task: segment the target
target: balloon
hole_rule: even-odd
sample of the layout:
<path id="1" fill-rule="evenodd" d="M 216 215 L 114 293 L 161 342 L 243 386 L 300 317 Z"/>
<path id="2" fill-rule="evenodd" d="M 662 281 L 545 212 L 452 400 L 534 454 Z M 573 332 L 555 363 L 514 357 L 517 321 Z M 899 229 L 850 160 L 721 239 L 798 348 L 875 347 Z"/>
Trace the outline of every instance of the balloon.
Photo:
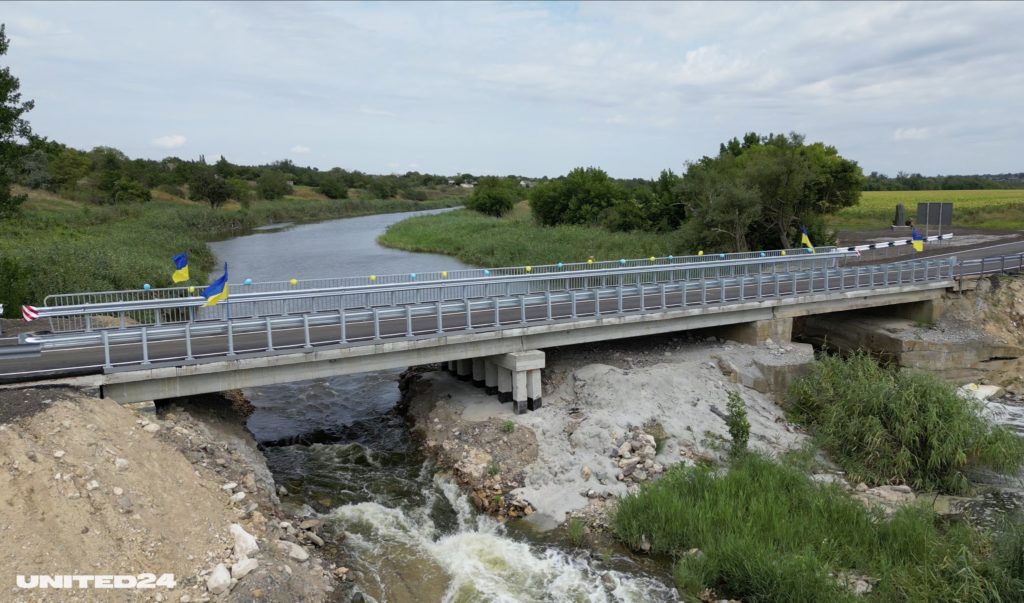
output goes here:
<path id="1" fill-rule="evenodd" d="M 624 265 L 626 264 L 626 260 L 624 259 L 620 259 L 619 261 L 620 265 Z"/>
<path id="2" fill-rule="evenodd" d="M 416 280 L 416 273 L 410 273 L 410 279 L 412 280 Z"/>
<path id="3" fill-rule="evenodd" d="M 149 283 L 145 283 L 143 286 L 144 291 L 145 290 L 149 290 L 151 289 L 151 285 Z"/>
<path id="4" fill-rule="evenodd" d="M 253 282 L 251 278 L 246 278 L 243 284 L 246 285 L 252 285 Z"/>
<path id="5" fill-rule="evenodd" d="M 563 268 L 563 264 L 562 262 L 558 262 L 557 265 L 558 268 Z"/>
<path id="6" fill-rule="evenodd" d="M 448 272 L 446 271 L 442 271 L 441 273 L 441 277 L 443 278 L 447 278 L 448 274 Z"/>
<path id="7" fill-rule="evenodd" d="M 190 293 L 194 293 L 196 289 L 195 290 L 195 286 L 189 286 L 188 288 L 188 292 Z"/>
<path id="8" fill-rule="evenodd" d="M 485 269 L 483 272 L 483 275 L 486 276 L 490 276 L 490 271 Z"/>
<path id="9" fill-rule="evenodd" d="M 786 255 L 786 251 L 784 250 L 782 250 L 781 253 L 782 256 L 785 256 Z"/>
<path id="10" fill-rule="evenodd" d="M 370 274 L 369 279 L 371 282 L 376 281 L 377 278 L 376 275 L 371 275 Z"/>
<path id="11" fill-rule="evenodd" d="M 525 272 L 529 273 L 532 271 L 532 267 L 528 265 L 526 266 L 525 267 Z"/>
<path id="12" fill-rule="evenodd" d="M 766 256 L 765 252 L 761 251 L 763 252 L 760 252 L 759 256 L 761 257 L 765 257 Z"/>
<path id="13" fill-rule="evenodd" d="M 653 262 L 656 261 L 656 257 L 655 256 L 651 256 L 649 259 L 649 261 Z"/>
<path id="14" fill-rule="evenodd" d="M 671 261 L 674 260 L 674 256 L 673 255 L 669 255 L 668 257 L 667 255 L 667 259 Z"/>
<path id="15" fill-rule="evenodd" d="M 721 258 L 719 259 L 725 259 L 725 257 L 726 257 L 724 253 L 721 253 L 719 257 Z"/>
<path id="16" fill-rule="evenodd" d="M 587 264 L 593 264 L 593 260 L 592 258 L 588 258 L 587 260 Z"/>
<path id="17" fill-rule="evenodd" d="M 297 279 L 293 278 L 291 279 L 290 279 L 289 283 L 293 286 L 297 285 L 298 282 Z"/>
<path id="18" fill-rule="evenodd" d="M 703 254 L 704 254 L 702 250 L 699 250 L 697 255 L 699 256 L 703 256 Z"/>

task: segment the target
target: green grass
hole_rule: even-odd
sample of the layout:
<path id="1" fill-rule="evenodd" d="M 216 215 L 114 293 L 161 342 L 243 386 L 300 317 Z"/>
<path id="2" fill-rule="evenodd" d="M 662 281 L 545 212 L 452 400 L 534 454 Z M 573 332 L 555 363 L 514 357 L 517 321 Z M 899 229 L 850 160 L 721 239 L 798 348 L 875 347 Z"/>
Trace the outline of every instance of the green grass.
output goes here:
<path id="1" fill-rule="evenodd" d="M 505 433 L 512 433 L 515 429 L 515 424 L 512 420 L 507 420 L 502 423 L 501 427 L 501 431 Z"/>
<path id="2" fill-rule="evenodd" d="M 916 218 L 917 202 L 954 202 L 954 225 L 965 227 L 1000 230 L 1024 229 L 1024 190 L 1009 190 L 876 191 L 864 192 L 858 205 L 843 210 L 828 219 L 829 226 L 837 230 L 850 230 L 883 228 L 891 225 L 897 203 L 904 203 L 908 218 Z"/>
<path id="3" fill-rule="evenodd" d="M 693 601 L 705 588 L 713 588 L 718 596 L 759 602 L 880 601 L 1020 601 L 1024 595 L 1024 577 L 1020 573 L 1023 537 L 1020 526 L 996 540 L 963 524 L 942 525 L 929 509 L 906 507 L 889 519 L 855 501 L 835 486 L 814 483 L 798 470 L 748 453 L 735 458 L 732 468 L 723 476 L 712 467 L 672 467 L 661 480 L 643 485 L 639 493 L 623 498 L 612 520 L 615 535 L 635 550 L 644 539 L 651 544 L 651 553 L 675 556 L 674 577 L 681 594 Z M 844 572 L 879 579 L 867 597 L 855 597 L 833 577 Z M 697 556 L 684 553 L 692 547 L 702 551 Z"/>
<path id="4" fill-rule="evenodd" d="M 585 524 L 583 520 L 576 517 L 571 517 L 568 523 L 567 529 L 568 537 L 573 546 L 580 546 L 583 542 L 585 530 Z"/>
<path id="5" fill-rule="evenodd" d="M 21 303 L 41 304 L 47 293 L 136 289 L 147 283 L 155 287 L 170 286 L 171 256 L 182 251 L 189 252 L 192 283 L 205 283 L 214 259 L 205 242 L 244 234 L 261 225 L 283 222 L 311 222 L 329 219 L 451 206 L 451 201 L 414 202 L 399 200 L 350 200 L 328 201 L 294 198 L 277 201 L 254 201 L 248 210 L 210 207 L 182 201 L 154 201 L 144 204 L 125 206 L 99 206 L 71 201 L 43 193 L 34 192 L 18 217 L 0 222 L 0 303 L 4 303 L 7 317 L 17 317 Z"/>
<path id="6" fill-rule="evenodd" d="M 1015 471 L 1024 463 L 1024 440 L 1004 427 L 994 425 L 981 415 L 981 404 L 961 398 L 949 384 L 927 373 L 882 367 L 867 354 L 859 353 L 846 360 L 836 357 L 826 357 L 817 362 L 811 374 L 793 384 L 787 400 L 787 409 L 793 419 L 809 427 L 830 457 L 844 468 L 852 480 L 866 482 L 871 485 L 901 483 L 920 489 L 964 493 L 971 489 L 964 472 L 973 467 L 986 467 L 1007 473 Z"/>
<path id="7" fill-rule="evenodd" d="M 465 263 L 481 266 L 507 266 L 584 261 L 592 255 L 596 261 L 690 253 L 696 251 L 684 249 L 681 237 L 676 233 L 614 233 L 597 227 L 575 226 L 544 227 L 534 223 L 525 204 L 519 204 L 510 215 L 502 218 L 493 218 L 468 210 L 459 210 L 439 215 L 410 218 L 392 226 L 378 239 L 382 245 L 400 249 L 453 255 Z"/>

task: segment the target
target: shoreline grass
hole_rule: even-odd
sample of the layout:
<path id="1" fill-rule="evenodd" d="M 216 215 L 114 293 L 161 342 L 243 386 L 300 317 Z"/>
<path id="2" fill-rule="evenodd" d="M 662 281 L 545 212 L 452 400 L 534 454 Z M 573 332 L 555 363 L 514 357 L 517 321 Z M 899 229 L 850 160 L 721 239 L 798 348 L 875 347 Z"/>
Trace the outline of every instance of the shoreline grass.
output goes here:
<path id="1" fill-rule="evenodd" d="M 35 193 L 26 202 L 20 215 L 0 223 L 0 304 L 4 304 L 6 317 L 18 317 L 21 304 L 39 304 L 47 294 L 71 291 L 96 291 L 141 288 L 144 282 L 156 287 L 171 286 L 171 256 L 182 251 L 189 252 L 191 283 L 205 283 L 215 258 L 205 243 L 245 234 L 262 225 L 285 222 L 303 223 L 376 214 L 434 209 L 458 205 L 458 200 L 440 200 L 420 202 L 403 200 L 323 200 L 292 197 L 276 201 L 254 201 L 247 209 L 217 208 L 188 202 L 155 200 L 144 204 L 113 206 L 100 206 L 72 201 L 52 195 Z"/>
<path id="2" fill-rule="evenodd" d="M 1024 590 L 1024 578 L 1018 572 L 1024 552 L 1024 536 L 1019 526 L 996 538 L 961 523 L 943 524 L 928 508 L 906 506 L 887 519 L 879 512 L 867 509 L 836 486 L 814 483 L 797 469 L 749 453 L 735 457 L 731 469 L 723 475 L 711 467 L 672 467 L 660 480 L 643 485 L 638 493 L 622 498 L 612 522 L 615 535 L 634 549 L 648 542 L 652 553 L 675 556 L 674 577 L 681 594 L 695 601 L 709 587 L 717 596 L 767 602 L 870 601 L 1019 601 Z M 855 596 L 841 579 L 843 575 L 878 579 L 867 596 Z"/>
<path id="3" fill-rule="evenodd" d="M 521 203 L 511 215 L 503 218 L 490 217 L 468 210 L 457 210 L 438 215 L 414 217 L 391 226 L 377 241 L 385 246 L 410 251 L 446 254 L 472 265 L 492 267 L 584 261 L 592 255 L 596 261 L 690 253 L 694 251 L 685 249 L 679 233 L 611 232 L 598 227 L 570 226 L 547 227 L 534 224 Z"/>

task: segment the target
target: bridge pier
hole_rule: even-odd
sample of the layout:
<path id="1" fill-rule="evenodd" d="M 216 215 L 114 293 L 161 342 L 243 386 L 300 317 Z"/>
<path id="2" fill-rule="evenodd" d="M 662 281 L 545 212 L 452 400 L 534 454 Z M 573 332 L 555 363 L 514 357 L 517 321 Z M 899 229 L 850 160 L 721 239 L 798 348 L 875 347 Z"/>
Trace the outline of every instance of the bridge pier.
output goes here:
<path id="1" fill-rule="evenodd" d="M 485 381 L 485 392 L 489 395 L 496 395 L 498 392 L 498 368 L 496 364 L 489 359 L 484 359 Z"/>
<path id="2" fill-rule="evenodd" d="M 792 318 L 773 318 L 775 319 L 760 320 L 726 326 L 719 329 L 722 338 L 750 345 L 760 345 L 770 338 L 776 343 L 787 343 L 791 341 L 793 322 Z"/>
<path id="3" fill-rule="evenodd" d="M 501 366 L 497 366 L 497 395 L 499 402 L 504 403 L 511 401 L 512 397 L 512 388 L 513 384 L 512 371 Z"/>
<path id="4" fill-rule="evenodd" d="M 472 379 L 473 368 L 471 359 L 461 359 L 456 361 L 456 375 L 459 380 L 468 381 Z"/>
<path id="5" fill-rule="evenodd" d="M 541 370 L 545 365 L 545 353 L 536 349 L 531 351 L 515 352 L 489 357 L 488 364 L 493 364 L 497 374 L 498 397 L 501 402 L 513 401 L 513 409 L 516 414 L 522 414 L 529 410 L 534 410 L 540 408 L 542 404 L 541 387 Z"/>
<path id="6" fill-rule="evenodd" d="M 481 358 L 474 358 L 472 361 L 472 382 L 474 386 L 483 388 L 485 385 L 485 359 Z"/>

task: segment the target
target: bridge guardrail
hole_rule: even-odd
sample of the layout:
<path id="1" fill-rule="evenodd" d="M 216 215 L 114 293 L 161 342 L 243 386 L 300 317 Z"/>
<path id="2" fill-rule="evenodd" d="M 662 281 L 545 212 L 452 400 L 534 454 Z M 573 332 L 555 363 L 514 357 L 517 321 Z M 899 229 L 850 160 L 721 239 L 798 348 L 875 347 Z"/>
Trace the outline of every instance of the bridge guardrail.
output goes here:
<path id="1" fill-rule="evenodd" d="M 608 283 L 608 278 L 625 279 L 633 278 L 637 282 L 659 282 L 678 274 L 687 279 L 732 276 L 784 269 L 788 271 L 835 266 L 844 253 L 784 254 L 740 260 L 711 256 L 693 256 L 703 258 L 699 262 L 649 261 L 643 266 L 629 266 L 624 262 L 598 268 L 582 263 L 572 270 L 565 266 L 558 271 L 506 275 L 482 274 L 460 278 L 449 276 L 430 279 L 428 274 L 414 281 L 387 283 L 378 278 L 371 282 L 368 276 L 359 277 L 356 284 L 341 287 L 258 291 L 237 285 L 228 302 L 209 308 L 202 307 L 204 299 L 193 294 L 183 297 L 174 293 L 182 290 L 158 289 L 150 299 L 133 292 L 132 299 L 39 308 L 41 318 L 50 319 L 53 332 L 91 331 L 95 328 L 125 328 L 130 325 L 160 325 L 208 320 L 226 320 L 230 311 L 231 318 L 273 316 L 324 311 L 346 308 L 383 306 L 414 301 L 455 300 L 502 291 L 507 295 L 566 289 L 582 289 Z"/>
<path id="2" fill-rule="evenodd" d="M 685 280 L 657 283 L 631 282 L 581 290 L 489 296 L 452 301 L 417 302 L 385 308 L 362 308 L 351 312 L 344 309 L 293 316 L 269 317 L 231 321 L 96 331 L 87 333 L 31 337 L 27 341 L 49 349 L 98 345 L 104 350 L 104 370 L 162 362 L 194 362 L 202 356 L 231 356 L 244 353 L 272 353 L 283 349 L 312 348 L 317 345 L 357 345 L 387 340 L 442 336 L 454 332 L 519 327 L 538 322 L 565 322 L 589 317 L 666 311 L 671 309 L 793 297 L 825 292 L 875 288 L 952 279 L 957 263 L 953 258 L 864 266 L 812 269 L 800 272 L 758 273 L 718 279 Z M 193 353 L 193 338 L 225 337 L 225 349 L 204 355 Z M 112 362 L 111 345 L 140 345 L 140 359 L 127 362 Z M 154 357 L 150 350 L 156 343 L 182 341 L 183 353 Z M 265 333 L 265 344 L 241 349 L 235 345 L 235 337 Z M 275 333 L 302 329 L 301 343 L 275 344 Z M 324 327 L 335 327 L 325 340 L 321 335 Z"/>

